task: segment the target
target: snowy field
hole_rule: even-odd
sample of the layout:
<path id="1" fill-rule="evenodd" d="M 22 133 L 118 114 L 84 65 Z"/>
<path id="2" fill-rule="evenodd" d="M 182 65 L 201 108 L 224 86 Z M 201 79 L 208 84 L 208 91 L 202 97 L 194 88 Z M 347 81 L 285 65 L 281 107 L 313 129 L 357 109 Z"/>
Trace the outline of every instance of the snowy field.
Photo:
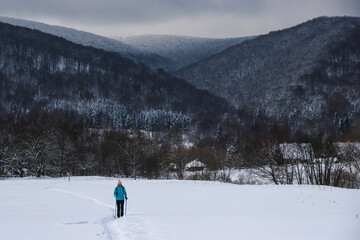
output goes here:
<path id="1" fill-rule="evenodd" d="M 133 180 L 123 179 L 123 183 L 127 190 L 129 198 L 126 218 L 114 220 L 114 199 L 112 194 L 116 184 L 116 179 L 93 177 L 76 177 L 69 182 L 65 179 L 13 179 L 0 181 L 0 239 L 47 239 L 110 239 L 169 240 L 173 239 L 216 240 L 232 239 L 287 240 L 360 240 L 360 190 L 351 190 L 320 186 L 235 185 L 211 182 L 143 180 Z"/>

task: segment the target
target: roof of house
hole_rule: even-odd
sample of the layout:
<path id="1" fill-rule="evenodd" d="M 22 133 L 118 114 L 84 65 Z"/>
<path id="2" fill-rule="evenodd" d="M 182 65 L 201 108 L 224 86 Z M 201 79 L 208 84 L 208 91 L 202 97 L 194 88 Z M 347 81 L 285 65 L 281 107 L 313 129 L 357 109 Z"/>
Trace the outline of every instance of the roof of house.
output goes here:
<path id="1" fill-rule="evenodd" d="M 192 161 L 185 165 L 185 169 L 194 168 L 203 168 L 207 166 L 201 162 L 197 160 L 193 160 L 195 161 Z"/>
<path id="2" fill-rule="evenodd" d="M 310 143 L 281 143 L 283 144 L 279 144 L 280 150 L 283 156 L 283 158 L 288 159 L 296 159 L 305 160 L 312 159 L 310 158 L 314 155 L 312 147 Z"/>

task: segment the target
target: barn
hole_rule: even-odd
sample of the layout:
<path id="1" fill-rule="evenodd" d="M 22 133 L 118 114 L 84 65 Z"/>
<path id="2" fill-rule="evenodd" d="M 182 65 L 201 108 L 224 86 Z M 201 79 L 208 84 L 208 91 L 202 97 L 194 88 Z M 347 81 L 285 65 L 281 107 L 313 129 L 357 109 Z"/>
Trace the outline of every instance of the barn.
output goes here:
<path id="1" fill-rule="evenodd" d="M 279 147 L 282 155 L 284 159 L 289 160 L 295 160 L 306 161 L 310 160 L 314 158 L 314 153 L 312 147 L 310 143 L 281 143 L 283 144 L 279 144 Z"/>

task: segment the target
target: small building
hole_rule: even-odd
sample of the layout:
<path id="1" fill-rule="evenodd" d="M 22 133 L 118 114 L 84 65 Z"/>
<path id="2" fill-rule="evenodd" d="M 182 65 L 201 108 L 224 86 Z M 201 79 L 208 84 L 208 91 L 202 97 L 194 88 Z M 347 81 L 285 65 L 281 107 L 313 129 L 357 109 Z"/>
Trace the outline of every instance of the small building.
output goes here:
<path id="1" fill-rule="evenodd" d="M 360 160 L 360 142 L 335 142 L 334 145 L 338 157 L 343 158 L 351 158 L 348 160 Z"/>
<path id="2" fill-rule="evenodd" d="M 176 164 L 172 163 L 170 163 L 169 167 L 169 171 L 172 172 L 176 172 L 177 171 L 177 167 Z"/>
<path id="3" fill-rule="evenodd" d="M 310 160 L 314 158 L 314 153 L 312 147 L 310 143 L 281 143 L 283 144 L 279 144 L 279 147 L 282 155 L 284 159 L 289 160 L 295 160 L 306 161 Z"/>
<path id="4" fill-rule="evenodd" d="M 196 159 L 197 160 L 192 161 L 185 165 L 185 170 L 191 172 L 203 171 L 205 169 L 206 165 Z"/>

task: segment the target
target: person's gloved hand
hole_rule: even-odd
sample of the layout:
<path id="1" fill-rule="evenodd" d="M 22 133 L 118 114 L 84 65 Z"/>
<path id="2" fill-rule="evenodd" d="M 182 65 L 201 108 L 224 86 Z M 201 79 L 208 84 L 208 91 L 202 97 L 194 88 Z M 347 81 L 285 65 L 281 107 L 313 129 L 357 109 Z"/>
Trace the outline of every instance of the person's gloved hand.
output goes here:
<path id="1" fill-rule="evenodd" d="M 129 200 L 127 199 L 129 198 L 125 197 L 126 200 Z"/>

